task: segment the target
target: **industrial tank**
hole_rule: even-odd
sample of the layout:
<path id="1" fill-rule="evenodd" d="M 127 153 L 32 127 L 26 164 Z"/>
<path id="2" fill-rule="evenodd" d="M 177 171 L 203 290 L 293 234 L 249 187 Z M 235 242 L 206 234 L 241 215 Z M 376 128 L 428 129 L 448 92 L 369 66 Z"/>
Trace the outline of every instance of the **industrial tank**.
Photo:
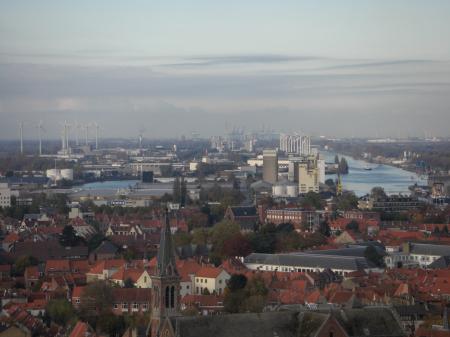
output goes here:
<path id="1" fill-rule="evenodd" d="M 298 197 L 298 185 L 296 184 L 290 184 L 286 186 L 286 193 L 288 197 L 293 197 L 291 198 Z"/>
<path id="2" fill-rule="evenodd" d="M 72 181 L 73 179 L 73 169 L 61 169 L 60 175 L 61 177 L 61 179 L 69 180 Z"/>
<path id="3" fill-rule="evenodd" d="M 273 196 L 285 196 L 286 194 L 286 185 L 284 184 L 277 184 L 273 186 L 272 189 Z"/>

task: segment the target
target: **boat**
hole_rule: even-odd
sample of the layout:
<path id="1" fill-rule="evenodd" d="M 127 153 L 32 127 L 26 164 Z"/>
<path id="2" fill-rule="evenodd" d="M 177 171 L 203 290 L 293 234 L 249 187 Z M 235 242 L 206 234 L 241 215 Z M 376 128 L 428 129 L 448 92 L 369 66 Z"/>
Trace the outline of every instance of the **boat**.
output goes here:
<path id="1" fill-rule="evenodd" d="M 364 170 L 365 170 L 369 171 L 373 169 L 369 166 L 367 164 L 364 168 Z"/>

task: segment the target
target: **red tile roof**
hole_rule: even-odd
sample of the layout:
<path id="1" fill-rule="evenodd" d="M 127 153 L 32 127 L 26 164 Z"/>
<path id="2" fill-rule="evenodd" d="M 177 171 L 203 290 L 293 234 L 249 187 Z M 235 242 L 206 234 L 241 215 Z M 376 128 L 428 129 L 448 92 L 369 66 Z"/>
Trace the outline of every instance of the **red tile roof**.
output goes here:
<path id="1" fill-rule="evenodd" d="M 212 267 L 202 267 L 195 273 L 195 277 L 212 278 L 217 278 L 219 275 L 223 270 L 224 269 Z"/>
<path id="2" fill-rule="evenodd" d="M 6 243 L 12 243 L 16 242 L 20 240 L 20 236 L 17 234 L 13 232 L 11 233 L 10 233 L 4 238 L 3 242 Z"/>
<path id="3" fill-rule="evenodd" d="M 88 324 L 84 322 L 80 321 L 79 320 L 76 324 L 69 337 L 86 337 L 87 335 L 87 333 L 92 332 L 92 330 Z M 95 337 L 97 336 L 95 333 L 88 335 L 91 337 Z"/>
<path id="4" fill-rule="evenodd" d="M 69 260 L 64 259 L 62 260 L 48 260 L 46 263 L 45 270 L 45 274 L 49 273 L 50 272 L 69 272 L 70 270 L 70 264 Z"/>

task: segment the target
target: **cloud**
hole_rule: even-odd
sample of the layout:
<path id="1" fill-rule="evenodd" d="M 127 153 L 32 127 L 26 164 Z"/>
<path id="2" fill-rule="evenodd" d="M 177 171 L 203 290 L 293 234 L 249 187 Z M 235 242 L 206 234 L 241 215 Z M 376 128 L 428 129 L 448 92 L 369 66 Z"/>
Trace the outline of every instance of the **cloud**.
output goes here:
<path id="1" fill-rule="evenodd" d="M 58 123 L 65 120 L 98 121 L 109 136 L 132 136 L 143 124 L 153 136 L 172 136 L 197 131 L 207 135 L 226 133 L 225 125 L 242 125 L 251 130 L 262 124 L 269 125 L 278 130 L 301 129 L 307 132 L 365 135 L 375 135 L 374 130 L 384 124 L 403 123 L 404 129 L 420 131 L 424 127 L 444 133 L 449 133 L 445 127 L 450 121 L 447 108 L 450 104 L 450 63 L 421 60 L 372 61 L 360 60 L 346 61 L 316 58 L 306 62 L 307 57 L 275 55 L 236 55 L 186 58 L 194 62 L 206 62 L 210 66 L 188 69 L 167 69 L 158 66 L 64 65 L 0 63 L 0 137 L 14 137 L 18 120 L 30 120 L 34 124 L 41 119 L 49 123 L 49 135 L 59 135 Z M 224 64 L 228 65 L 226 71 L 218 71 Z M 428 116 L 424 120 L 416 116 Z"/>
<path id="2" fill-rule="evenodd" d="M 240 55 L 218 56 L 214 56 L 192 57 L 183 59 L 183 61 L 175 63 L 165 64 L 162 66 L 179 67 L 197 67 L 226 65 L 247 64 L 277 64 L 281 63 L 310 61 L 323 59 L 322 57 L 310 56 L 295 56 L 283 55 L 261 54 L 256 54 L 254 55 Z"/>

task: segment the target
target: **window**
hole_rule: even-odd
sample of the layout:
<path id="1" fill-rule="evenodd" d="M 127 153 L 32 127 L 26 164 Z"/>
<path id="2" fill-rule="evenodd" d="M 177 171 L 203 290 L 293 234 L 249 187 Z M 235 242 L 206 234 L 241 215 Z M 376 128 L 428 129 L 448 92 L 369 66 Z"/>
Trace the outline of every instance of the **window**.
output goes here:
<path id="1" fill-rule="evenodd" d="M 171 298 L 170 305 L 171 303 L 171 308 L 174 308 L 175 306 L 175 288 L 173 285 L 171 288 Z"/>
<path id="2" fill-rule="evenodd" d="M 116 302 L 114 305 L 114 309 L 118 309 L 118 304 Z"/>
<path id="3" fill-rule="evenodd" d="M 139 307 L 138 303 L 134 302 L 133 305 L 133 309 L 138 309 Z"/>
<path id="4" fill-rule="evenodd" d="M 147 277 L 145 275 L 144 277 L 144 281 L 146 284 L 147 280 Z"/>
<path id="5" fill-rule="evenodd" d="M 77 297 L 75 301 L 78 305 L 80 303 L 80 299 L 78 298 Z"/>
<path id="6" fill-rule="evenodd" d="M 170 300 L 170 289 L 167 285 L 165 292 L 165 307 L 168 308 L 169 308 Z"/>
<path id="7" fill-rule="evenodd" d="M 127 309 L 128 307 L 128 303 L 122 303 L 122 309 Z"/>
<path id="8" fill-rule="evenodd" d="M 219 280 L 219 284 L 222 284 L 222 280 Z"/>

